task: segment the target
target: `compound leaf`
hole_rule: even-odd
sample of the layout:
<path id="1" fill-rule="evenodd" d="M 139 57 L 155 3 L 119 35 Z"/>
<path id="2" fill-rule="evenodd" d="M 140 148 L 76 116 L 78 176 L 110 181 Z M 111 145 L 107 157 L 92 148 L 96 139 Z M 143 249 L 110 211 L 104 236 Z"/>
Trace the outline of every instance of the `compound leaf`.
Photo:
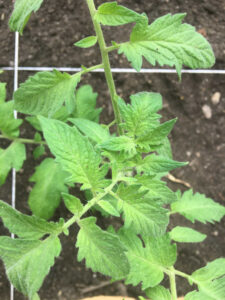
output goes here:
<path id="1" fill-rule="evenodd" d="M 69 119 L 69 121 L 76 125 L 79 130 L 85 135 L 96 143 L 101 143 L 110 138 L 110 135 L 108 130 L 102 127 L 102 126 L 95 122 L 91 121 L 87 119 L 75 118 L 77 119 Z"/>
<path id="2" fill-rule="evenodd" d="M 111 26 L 115 26 L 122 25 L 138 21 L 141 18 L 147 18 L 123 6 L 118 5 L 117 2 L 110 2 L 108 3 L 104 3 L 98 7 L 98 9 L 96 13 L 95 18 L 98 22 L 104 25 Z"/>
<path id="3" fill-rule="evenodd" d="M 135 140 L 127 136 L 120 136 L 118 137 L 113 137 L 107 140 L 100 144 L 100 147 L 106 150 L 111 151 L 122 151 L 130 157 L 134 156 L 137 152 L 136 149 L 136 145 Z"/>
<path id="4" fill-rule="evenodd" d="M 154 300 L 171 300 L 171 295 L 169 291 L 169 290 L 164 287 L 160 285 L 157 286 L 153 288 L 150 288 L 144 291 L 149 299 Z"/>
<path id="5" fill-rule="evenodd" d="M 33 214 L 39 217 L 44 219 L 48 219 L 52 217 L 56 209 L 59 205 L 62 191 L 67 193 L 68 189 L 65 184 L 66 179 L 69 174 L 62 170 L 61 166 L 55 162 L 53 158 L 46 158 L 36 169 L 34 173 L 29 180 L 32 182 L 35 182 L 35 184 L 29 195 L 28 203 L 31 210 Z"/>
<path id="6" fill-rule="evenodd" d="M 85 259 L 87 267 L 91 268 L 94 272 L 98 271 L 105 275 L 110 276 L 114 279 L 120 279 L 124 278 L 127 274 L 129 270 L 128 263 L 123 247 L 118 238 L 114 235 L 105 231 L 101 230 L 95 223 L 96 219 L 94 217 L 90 217 L 80 221 L 79 224 L 81 228 L 79 232 L 76 245 L 79 249 L 78 254 L 78 261 Z"/>
<path id="7" fill-rule="evenodd" d="M 208 263 L 205 267 L 199 269 L 192 273 L 191 277 L 197 281 L 200 282 L 208 281 L 213 280 L 222 276 L 225 275 L 225 258 L 220 258 Z"/>
<path id="8" fill-rule="evenodd" d="M 72 76 L 66 73 L 62 73 L 56 70 L 52 72 L 38 72 L 33 76 L 29 77 L 27 81 L 21 84 L 18 90 L 14 93 L 15 107 L 20 112 L 34 115 L 38 115 L 51 116 L 62 107 L 63 103 L 65 102 L 68 110 L 70 113 L 74 110 L 75 104 L 75 89 L 80 80 L 80 75 L 78 74 Z"/>
<path id="9" fill-rule="evenodd" d="M 177 242 L 186 243 L 193 243 L 200 242 L 204 241 L 207 236 L 197 231 L 187 227 L 182 227 L 178 226 L 172 229 L 172 230 L 169 234 L 171 239 Z"/>
<path id="10" fill-rule="evenodd" d="M 118 210 L 122 210 L 124 215 L 125 223 L 125 228 L 132 228 L 136 234 L 142 234 L 148 236 L 150 235 L 155 236 L 159 236 L 165 233 L 169 221 L 167 213 L 167 210 L 163 208 L 154 201 L 144 196 L 146 192 L 140 192 L 139 190 L 140 186 L 135 185 L 127 186 L 121 183 L 117 191 L 118 205 Z"/>
<path id="11" fill-rule="evenodd" d="M 97 42 L 97 37 L 95 36 L 91 36 L 87 37 L 75 43 L 74 45 L 81 48 L 88 48 L 94 46 Z"/>
<path id="12" fill-rule="evenodd" d="M 157 19 L 150 25 L 148 25 L 148 20 L 144 19 L 136 24 L 131 34 L 129 42 L 121 44 L 119 49 L 119 53 L 124 53 L 127 58 L 131 63 L 134 69 L 140 71 L 142 64 L 142 55 L 150 64 L 155 65 L 157 61 L 160 66 L 166 65 L 175 66 L 179 75 L 183 64 L 193 69 L 200 68 L 207 68 L 213 66 L 215 59 L 211 46 L 203 36 L 195 31 L 195 28 L 187 24 L 181 24 L 186 14 L 176 14 L 174 15 L 168 14 Z"/>
<path id="13" fill-rule="evenodd" d="M 122 99 L 119 99 L 119 106 L 122 116 L 122 117 L 125 122 L 123 126 L 129 135 L 136 137 L 140 136 L 144 134 L 148 131 L 158 126 L 159 115 L 155 113 L 162 108 L 162 98 L 160 94 L 156 93 L 140 92 L 130 97 L 132 103 L 126 105 Z"/>
<path id="14" fill-rule="evenodd" d="M 40 7 L 43 1 L 44 0 L 16 0 L 14 7 L 14 9 L 9 21 L 9 25 L 11 30 L 14 31 L 18 31 L 21 35 L 23 32 L 23 30 L 27 23 L 29 19 L 32 12 L 36 12 Z"/>
<path id="15" fill-rule="evenodd" d="M 40 288 L 44 280 L 50 269 L 54 264 L 55 257 L 59 256 L 61 249 L 61 245 L 58 237 L 49 237 L 43 241 L 37 240 L 13 239 L 4 236 L 0 238 L 0 256 L 4 263 L 6 270 L 7 275 L 10 281 L 16 289 L 31 299 Z"/>
<path id="16" fill-rule="evenodd" d="M 130 266 L 130 271 L 127 277 L 126 283 L 131 284 L 135 286 L 142 282 L 142 289 L 144 290 L 150 287 L 154 287 L 158 285 L 164 278 L 164 274 L 163 269 L 171 266 L 175 263 L 176 259 L 176 245 L 170 243 L 170 239 L 168 235 L 163 236 L 155 238 L 154 237 L 144 238 L 145 247 L 143 247 L 142 241 L 135 235 L 133 231 L 128 230 L 121 228 L 118 233 L 120 239 L 126 248 L 127 252 L 126 253 Z"/>
<path id="17" fill-rule="evenodd" d="M 49 146 L 51 151 L 56 157 L 56 161 L 61 164 L 62 168 L 66 171 L 71 175 L 68 180 L 72 182 L 82 183 L 82 189 L 91 189 L 96 191 L 100 188 L 104 187 L 109 183 L 104 178 L 108 170 L 108 166 L 104 165 L 100 167 L 102 160 L 99 152 L 96 152 L 93 146 L 90 142 L 87 137 L 82 136 L 75 127 L 71 127 L 66 124 L 56 120 L 47 119 L 43 117 L 38 117 L 41 123 L 45 138 Z"/>
<path id="18" fill-rule="evenodd" d="M 183 194 L 179 201 L 172 203 L 171 208 L 173 212 L 178 213 L 179 213 L 189 220 L 194 223 L 196 220 L 205 224 L 207 222 L 213 223 L 216 221 L 220 221 L 221 219 L 225 214 L 225 207 L 222 206 L 211 199 L 206 197 L 205 195 L 197 193 L 195 194 L 194 195 L 192 190 L 188 190 Z"/>
<path id="19" fill-rule="evenodd" d="M 1 103 L 0 106 L 0 131 L 1 131 L 3 135 L 10 137 L 18 137 L 19 135 L 19 128 L 23 121 L 20 119 L 15 119 L 14 116 L 13 111 L 14 105 L 14 101 L 7 101 L 9 102 Z"/>
<path id="20" fill-rule="evenodd" d="M 2 219 L 4 226 L 8 228 L 10 232 L 17 235 L 18 237 L 26 239 L 38 239 L 47 234 L 51 234 L 58 233 L 62 226 L 58 223 L 48 222 L 35 216 L 30 216 L 23 214 L 16 210 L 6 203 L 0 200 L 0 217 Z"/>
<path id="21" fill-rule="evenodd" d="M 13 142 L 8 148 L 4 150 L 0 148 L 0 186 L 4 183 L 6 179 L 11 168 L 15 168 L 17 172 L 18 171 L 22 168 L 23 163 L 26 158 L 26 152 L 25 145 L 17 142 Z"/>
<path id="22" fill-rule="evenodd" d="M 75 109 L 73 113 L 72 114 L 73 117 L 78 118 L 87 119 L 94 122 L 99 122 L 99 116 L 102 110 L 102 108 L 95 109 L 96 105 L 96 100 L 98 95 L 97 93 L 93 93 L 93 88 L 89 85 L 82 85 L 76 92 L 76 98 Z"/>

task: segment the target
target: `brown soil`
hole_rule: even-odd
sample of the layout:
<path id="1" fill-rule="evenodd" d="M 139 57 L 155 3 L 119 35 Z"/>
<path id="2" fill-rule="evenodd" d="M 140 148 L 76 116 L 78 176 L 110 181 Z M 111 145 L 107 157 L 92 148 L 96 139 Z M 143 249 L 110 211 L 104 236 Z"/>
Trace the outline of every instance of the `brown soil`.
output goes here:
<path id="1" fill-rule="evenodd" d="M 156 91 L 162 93 L 164 100 L 164 107 L 162 111 L 163 119 L 167 120 L 176 116 L 179 120 L 171 134 L 174 156 L 177 160 L 190 162 L 189 166 L 175 171 L 173 174 L 178 178 L 189 182 L 194 190 L 204 193 L 221 204 L 225 204 L 225 162 L 224 158 L 225 148 L 225 78 L 221 75 L 184 75 L 180 84 L 176 75 L 122 74 L 115 74 L 115 80 L 118 92 L 122 97 L 127 98 L 130 94 L 142 91 Z M 89 50 L 80 51 L 73 46 L 74 42 L 93 33 L 93 30 L 84 0 L 62 0 L 58 1 L 46 0 L 40 11 L 32 17 L 20 41 L 20 66 L 35 66 L 78 67 L 82 64 L 88 66 L 99 63 L 99 52 L 96 46 Z M 63 251 L 45 281 L 40 293 L 42 300 L 73 300 L 100 294 L 109 295 L 123 295 L 137 298 L 141 292 L 140 287 L 125 286 L 121 283 L 116 282 L 111 284 L 101 275 L 86 269 L 84 263 L 76 262 L 76 251 L 74 246 L 77 231 L 75 227 L 69 237 L 62 237 Z M 215 69 L 225 69 L 225 57 L 224 42 L 225 22 L 224 18 L 225 8 L 225 2 L 221 0 L 208 1 L 182 0 L 160 0 L 156 1 L 136 0 L 121 0 L 117 2 L 139 12 L 145 11 L 152 20 L 166 13 L 184 12 L 188 13 L 186 20 L 207 36 L 213 47 L 217 58 Z M 188 273 L 206 264 L 206 262 L 225 255 L 225 219 L 219 224 L 209 224 L 205 225 L 198 223 L 193 226 L 209 236 L 203 244 L 178 244 L 179 257 L 176 267 Z M 5 0 L 0 0 L 0 66 L 13 65 L 14 37 L 8 30 L 7 24 L 11 10 L 12 4 Z M 29 213 L 27 199 L 30 188 L 29 178 L 40 161 L 33 161 L 32 156 L 33 146 L 27 147 L 28 160 L 17 177 L 17 206 L 19 210 Z M 99 106 L 104 105 L 104 112 L 102 116 L 102 122 L 109 122 L 113 118 L 111 106 L 103 74 L 92 74 L 85 77 L 82 83 L 90 83 L 99 94 Z M 108 28 L 104 30 L 108 37 L 108 41 L 112 40 L 121 41 L 127 38 L 130 26 L 125 26 L 115 30 Z M 0 300 L 9 300 L 9 284 L 5 276 L 2 263 L 0 263 Z M 0 190 L 0 198 L 10 203 L 11 181 L 9 177 L 7 182 Z M 1 81 L 6 81 L 8 85 L 8 98 L 12 96 L 13 78 L 12 72 L 5 72 L 1 77 Z M 127 62 L 120 56 L 112 54 L 112 66 L 116 67 L 129 66 Z M 191 289 L 185 280 L 178 279 L 178 292 L 180 296 Z M 172 219 L 172 224 L 191 225 L 183 218 L 175 215 Z M 207 120 L 201 108 L 207 104 L 212 110 L 212 117 Z M 27 125 L 22 128 L 22 136 L 33 137 L 34 132 Z M 65 218 L 70 217 L 62 204 L 56 215 L 55 219 L 61 215 Z M 212 96 L 216 91 L 221 93 L 220 103 L 212 104 Z M 19 79 L 21 83 L 32 73 L 20 72 Z M 169 182 L 170 186 L 175 190 L 180 189 L 185 190 L 182 185 Z M 7 230 L 0 224 L 0 234 L 7 234 Z M 23 296 L 16 292 L 15 300 L 24 300 Z M 8 143 L 1 141 L 1 147 L 5 147 Z M 164 284 L 168 285 L 169 280 L 165 279 Z M 102 227 L 106 227 L 106 223 L 101 222 Z M 96 1 L 97 5 L 104 1 Z"/>

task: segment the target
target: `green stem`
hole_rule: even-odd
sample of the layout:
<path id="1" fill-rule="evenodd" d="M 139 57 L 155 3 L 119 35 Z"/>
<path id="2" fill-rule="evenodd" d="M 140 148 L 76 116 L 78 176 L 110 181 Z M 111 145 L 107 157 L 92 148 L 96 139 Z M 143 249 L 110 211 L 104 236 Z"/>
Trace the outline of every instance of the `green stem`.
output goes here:
<path id="1" fill-rule="evenodd" d="M 44 141 L 36 141 L 32 139 L 19 138 L 9 137 L 1 135 L 0 134 L 0 139 L 5 139 L 13 141 L 16 141 L 20 143 L 35 144 L 39 144 L 44 145 L 48 144 Z"/>
<path id="2" fill-rule="evenodd" d="M 119 135 L 123 134 L 123 130 L 122 129 L 119 125 L 120 125 L 122 121 L 118 105 L 118 98 L 112 74 L 111 69 L 108 53 L 103 34 L 100 24 L 95 20 L 95 16 L 96 10 L 95 5 L 93 0 L 86 0 L 90 13 L 98 41 L 102 58 L 102 60 L 104 67 L 105 75 L 110 94 L 111 99 L 114 112 L 117 125 L 117 130 Z"/>
<path id="3" fill-rule="evenodd" d="M 114 120 L 109 124 L 108 123 L 107 128 L 109 128 L 115 124 L 116 124 L 116 120 Z"/>
<path id="4" fill-rule="evenodd" d="M 83 68 L 83 70 L 77 73 L 76 73 L 73 75 L 74 77 L 78 75 L 79 73 L 79 75 L 83 75 L 90 72 L 95 71 L 93 70 L 104 68 L 104 65 L 103 64 L 99 64 L 94 66 L 93 66 L 89 68 Z"/>
<path id="5" fill-rule="evenodd" d="M 87 203 L 84 207 L 80 215 L 78 216 L 76 216 L 76 215 L 71 218 L 64 224 L 62 232 L 67 229 L 76 222 L 80 223 L 79 222 L 79 221 L 84 214 L 91 208 L 95 205 L 105 196 L 112 191 L 112 190 L 117 183 L 119 179 L 117 177 L 116 180 L 112 182 L 112 184 L 107 187 L 104 191 L 104 192 L 99 194 Z"/>
<path id="6" fill-rule="evenodd" d="M 173 267 L 170 268 L 171 272 L 169 273 L 168 274 L 170 282 L 170 288 L 171 292 L 172 300 L 177 300 L 177 294 L 176 283 L 176 279 L 174 269 Z"/>
<path id="7" fill-rule="evenodd" d="M 109 46 L 111 47 L 106 47 L 106 51 L 109 53 L 110 52 L 118 49 L 120 45 L 118 43 L 117 45 Z"/>

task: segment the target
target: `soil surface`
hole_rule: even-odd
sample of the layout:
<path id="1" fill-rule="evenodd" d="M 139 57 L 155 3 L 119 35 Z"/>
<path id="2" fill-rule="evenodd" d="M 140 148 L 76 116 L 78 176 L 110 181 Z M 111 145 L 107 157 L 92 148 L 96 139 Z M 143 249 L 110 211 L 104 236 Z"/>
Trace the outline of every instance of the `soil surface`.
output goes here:
<path id="1" fill-rule="evenodd" d="M 194 190 L 205 194 L 220 203 L 225 205 L 225 134 L 225 77 L 221 75 L 193 75 L 183 74 L 181 84 L 176 75 L 138 74 L 115 74 L 114 77 L 119 95 L 126 99 L 133 93 L 144 91 L 160 92 L 163 96 L 164 106 L 161 112 L 164 121 L 178 116 L 178 121 L 171 135 L 174 159 L 182 161 L 190 161 L 189 165 L 173 172 L 174 176 L 189 183 Z M 33 66 L 80 67 L 80 65 L 90 66 L 99 63 L 99 51 L 97 47 L 82 51 L 74 47 L 72 43 L 94 33 L 86 5 L 84 0 L 45 0 L 43 5 L 39 12 L 33 15 L 20 40 L 20 66 Z M 110 283 L 108 279 L 85 268 L 84 263 L 77 263 L 75 244 L 77 228 L 74 228 L 69 237 L 62 237 L 63 250 L 40 291 L 41 300 L 73 300 L 96 295 L 123 295 L 137 298 L 141 293 L 140 287 L 124 286 L 123 282 Z M 184 0 L 120 0 L 119 3 L 139 12 L 146 12 L 151 21 L 158 17 L 167 13 L 187 12 L 186 21 L 194 26 L 207 37 L 213 47 L 216 57 L 215 69 L 225 69 L 225 50 L 224 46 L 225 20 L 225 2 L 221 0 L 208 1 Z M 207 239 L 202 244 L 178 244 L 179 256 L 176 267 L 188 273 L 206 264 L 206 262 L 225 255 L 225 218 L 221 223 L 204 225 L 199 223 L 190 226 L 208 235 Z M 12 1 L 6 0 L 0 0 L 0 67 L 7 66 L 13 66 L 14 48 L 14 34 L 10 33 L 7 24 L 12 8 Z M 29 178 L 40 161 L 34 161 L 32 157 L 33 146 L 27 146 L 27 154 L 28 158 L 23 168 L 17 175 L 17 207 L 21 212 L 29 213 L 27 200 L 31 185 Z M 114 118 L 105 81 L 104 74 L 88 74 L 81 83 L 90 83 L 99 94 L 98 105 L 104 107 L 102 122 L 108 123 Z M 118 29 L 104 28 L 108 43 L 112 40 L 123 41 L 128 38 L 130 26 L 123 26 Z M 9 300 L 9 286 L 2 263 L 0 261 L 0 300 Z M 11 185 L 11 180 L 10 175 L 7 181 L 0 189 L 0 198 L 10 203 Z M 8 82 L 8 99 L 12 97 L 13 81 L 13 73 L 9 71 L 1 75 L 1 81 Z M 112 67 L 129 67 L 129 63 L 121 56 L 111 53 Z M 191 288 L 185 280 L 177 279 L 179 295 L 184 295 Z M 183 217 L 173 216 L 171 225 L 190 225 Z M 26 124 L 22 128 L 22 136 L 32 138 L 35 132 Z M 60 216 L 68 219 L 69 215 L 62 204 L 56 213 L 55 220 Z M 19 72 L 19 81 L 23 82 L 32 72 Z M 167 181 L 171 188 L 185 190 L 185 186 Z M 100 218 L 100 225 L 105 229 L 112 220 L 104 221 Z M 0 222 L 0 234 L 9 234 L 6 230 Z M 16 291 L 15 300 L 21 300 L 26 299 Z M 8 142 L 1 140 L 0 144 L 3 148 L 7 146 Z M 104 1 L 96 1 L 97 6 Z M 151 67 L 146 62 L 143 67 Z M 168 286 L 168 278 L 164 283 Z"/>

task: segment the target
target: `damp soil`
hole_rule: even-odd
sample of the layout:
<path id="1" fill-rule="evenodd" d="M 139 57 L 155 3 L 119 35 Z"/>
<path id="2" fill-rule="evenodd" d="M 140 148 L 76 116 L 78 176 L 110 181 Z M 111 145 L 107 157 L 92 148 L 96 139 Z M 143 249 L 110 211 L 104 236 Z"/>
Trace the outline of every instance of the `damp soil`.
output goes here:
<path id="1" fill-rule="evenodd" d="M 164 105 L 161 112 L 164 121 L 178 116 L 178 121 L 170 137 L 173 149 L 174 159 L 182 161 L 189 161 L 189 165 L 173 172 L 174 176 L 189 183 L 194 191 L 204 193 L 219 203 L 225 205 L 225 134 L 225 75 L 198 75 L 184 74 L 180 83 L 176 75 L 158 74 L 115 74 L 114 78 L 119 95 L 128 100 L 130 94 L 142 91 L 150 91 L 159 92 L 163 95 Z M 33 66 L 78 67 L 82 65 L 89 66 L 99 63 L 99 51 L 97 47 L 80 51 L 73 46 L 74 42 L 88 35 L 93 34 L 93 29 L 84 0 L 45 0 L 43 5 L 39 12 L 33 15 L 20 40 L 20 66 Z M 73 300 L 100 294 L 131 296 L 136 297 L 141 294 L 141 287 L 124 286 L 123 282 L 110 283 L 109 279 L 97 273 L 93 273 L 82 263 L 77 263 L 75 245 L 77 228 L 73 228 L 70 235 L 62 238 L 62 252 L 40 290 L 41 300 Z M 216 64 L 213 69 L 225 69 L 225 52 L 224 43 L 225 21 L 224 17 L 225 9 L 225 2 L 221 0 L 208 1 L 182 0 L 120 0 L 119 3 L 139 12 L 146 12 L 151 21 L 158 17 L 167 13 L 187 12 L 186 21 L 196 26 L 197 30 L 208 38 L 213 47 L 216 57 Z M 175 267 L 185 272 L 189 273 L 202 266 L 207 262 L 225 255 L 225 219 L 220 223 L 203 225 L 199 223 L 191 224 L 183 218 L 178 216 L 172 216 L 171 227 L 177 224 L 192 226 L 208 236 L 202 244 L 178 244 L 179 257 Z M 13 66 L 14 36 L 9 30 L 7 24 L 12 7 L 12 1 L 6 0 L 0 0 L 0 67 L 7 66 Z M 27 202 L 29 192 L 32 187 L 29 178 L 41 160 L 34 161 L 32 157 L 33 146 L 27 146 L 27 154 L 28 158 L 22 169 L 17 175 L 17 188 L 16 192 L 17 208 L 24 213 L 30 213 Z M 102 123 L 108 123 L 113 120 L 113 113 L 103 73 L 88 74 L 81 83 L 90 83 L 99 94 L 98 105 L 104 108 L 101 118 Z M 124 41 L 128 38 L 130 26 L 124 26 L 117 29 L 105 28 L 104 32 L 107 36 L 108 44 L 111 40 Z M 2 263 L 0 261 L 0 300 L 9 300 L 9 286 Z M 9 203 L 11 191 L 11 179 L 9 175 L 6 183 L 0 188 L 0 198 Z M 8 99 L 12 97 L 13 81 L 13 75 L 11 71 L 5 71 L 0 80 L 8 83 Z M 114 53 L 110 55 L 112 67 L 130 67 L 124 58 Z M 179 295 L 183 295 L 191 289 L 185 280 L 179 279 L 177 281 Z M 35 132 L 25 123 L 21 131 L 22 136 L 32 138 Z M 55 214 L 55 220 L 59 217 L 70 218 L 68 213 L 62 204 Z M 117 224 L 114 219 L 104 219 L 100 218 L 99 225 L 105 229 L 110 223 Z M 31 72 L 19 72 L 19 82 L 24 82 Z M 168 181 L 169 186 L 174 190 L 186 188 L 182 185 Z M 9 234 L 6 230 L 0 222 L 0 234 Z M 26 299 L 16 291 L 15 300 L 21 300 Z M 7 141 L 0 140 L 0 147 L 7 147 Z M 218 101 L 212 101 L 214 93 L 219 93 Z M 204 109 L 206 105 L 211 114 L 207 115 Z M 169 280 L 165 279 L 164 284 L 168 285 Z M 104 1 L 96 1 L 97 6 Z M 144 67 L 149 67 L 145 61 Z"/>

